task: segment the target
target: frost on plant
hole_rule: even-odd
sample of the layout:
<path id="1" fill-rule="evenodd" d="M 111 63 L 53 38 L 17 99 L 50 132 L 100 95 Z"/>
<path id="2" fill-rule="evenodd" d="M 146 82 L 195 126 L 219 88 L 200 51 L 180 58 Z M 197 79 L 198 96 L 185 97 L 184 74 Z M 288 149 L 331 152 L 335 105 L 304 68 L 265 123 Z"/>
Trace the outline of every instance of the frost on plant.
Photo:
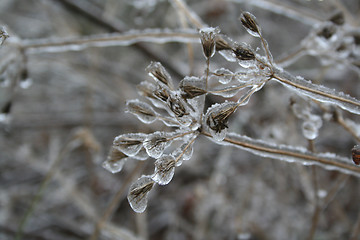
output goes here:
<path id="1" fill-rule="evenodd" d="M 301 163 L 305 165 L 316 164 L 331 169 L 358 174 L 359 170 L 348 164 L 345 159 L 332 154 L 316 154 L 301 148 L 276 144 L 254 139 L 228 132 L 229 122 L 235 113 L 241 107 L 248 104 L 252 95 L 259 91 L 271 80 L 278 81 L 308 101 L 331 104 L 353 113 L 360 114 L 360 101 L 342 93 L 310 82 L 300 77 L 295 77 L 278 66 L 274 61 L 267 42 L 262 36 L 261 29 L 252 13 L 243 12 L 240 19 L 242 24 L 249 34 L 259 39 L 263 51 L 262 55 L 248 44 L 235 42 L 220 32 L 219 28 L 207 27 L 199 29 L 199 36 L 203 53 L 206 59 L 204 66 L 205 70 L 203 76 L 186 76 L 179 80 L 177 87 L 170 74 L 160 62 L 151 62 L 146 71 L 150 78 L 140 83 L 137 87 L 138 93 L 144 98 L 126 101 L 126 111 L 136 116 L 142 123 L 149 124 L 159 120 L 173 131 L 157 131 L 148 134 L 140 133 L 131 133 L 119 135 L 113 142 L 113 149 L 122 153 L 126 156 L 119 159 L 113 151 L 103 166 L 112 173 L 120 171 L 126 161 L 131 159 L 145 160 L 149 157 L 155 159 L 154 166 L 154 173 L 150 176 L 142 176 L 130 187 L 128 198 L 131 207 L 137 212 L 142 212 L 146 209 L 148 192 L 153 188 L 155 184 L 164 185 L 169 184 L 174 175 L 176 168 L 181 166 L 183 161 L 190 160 L 192 156 L 195 142 L 199 135 L 210 137 L 218 144 L 235 146 L 260 156 Z M 316 139 L 323 123 L 322 117 L 312 112 L 310 105 L 303 105 L 294 101 L 291 106 L 294 114 L 301 122 L 302 135 L 309 141 Z M 212 69 L 210 61 L 217 51 L 225 60 L 236 65 L 236 71 L 223 67 Z M 331 25 L 317 32 L 317 38 L 331 39 L 334 31 Z M 206 105 L 207 95 L 216 95 L 222 99 L 220 102 Z M 353 148 L 353 161 L 358 164 L 358 148 Z M 336 23 L 342 19 L 334 19 Z"/>

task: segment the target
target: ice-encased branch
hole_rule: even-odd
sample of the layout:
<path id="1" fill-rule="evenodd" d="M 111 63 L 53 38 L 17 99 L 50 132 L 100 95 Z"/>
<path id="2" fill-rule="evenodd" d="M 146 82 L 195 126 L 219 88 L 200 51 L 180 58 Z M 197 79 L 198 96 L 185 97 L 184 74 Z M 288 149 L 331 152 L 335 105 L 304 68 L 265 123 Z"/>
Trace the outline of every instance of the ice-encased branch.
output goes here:
<path id="1" fill-rule="evenodd" d="M 212 140 L 218 144 L 231 146 L 245 150 L 259 156 L 283 161 L 299 163 L 305 165 L 317 165 L 328 170 L 333 170 L 360 177 L 360 167 L 355 166 L 350 158 L 341 157 L 331 153 L 314 153 L 309 151 L 305 148 L 286 145 L 278 145 L 272 142 L 266 142 L 259 139 L 255 139 L 234 133 L 228 133 L 226 137 L 223 141 Z M 209 133 L 203 132 L 203 135 L 213 138 Z"/>
<path id="2" fill-rule="evenodd" d="M 346 94 L 342 92 L 339 92 L 333 89 L 328 88 L 324 86 L 315 84 L 301 77 L 296 77 L 285 71 L 279 69 L 275 69 L 274 74 L 272 79 L 276 80 L 287 87 L 299 93 L 307 96 L 315 100 L 326 103 L 332 104 L 338 106 L 343 109 L 352 113 L 360 114 L 360 101 L 357 99 Z"/>
<path id="3" fill-rule="evenodd" d="M 180 42 L 184 43 L 195 42 L 200 42 L 197 31 L 190 29 L 177 29 L 173 30 L 169 29 L 147 29 L 143 30 L 134 30 L 119 34 L 120 33 L 106 34 L 94 35 L 82 37 L 60 38 L 50 39 L 52 38 L 44 39 L 39 39 L 23 40 L 20 45 L 30 53 L 53 52 L 79 51 L 89 47 L 97 47 L 120 46 L 128 46 L 140 42 L 150 42 L 160 44 L 171 42 Z"/>

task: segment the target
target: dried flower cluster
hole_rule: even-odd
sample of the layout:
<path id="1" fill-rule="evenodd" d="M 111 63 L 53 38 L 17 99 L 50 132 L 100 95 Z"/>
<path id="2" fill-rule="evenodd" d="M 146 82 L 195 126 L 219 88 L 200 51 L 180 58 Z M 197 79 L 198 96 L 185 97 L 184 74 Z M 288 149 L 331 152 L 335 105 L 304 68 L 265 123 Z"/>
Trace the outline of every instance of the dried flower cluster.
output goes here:
<path id="1" fill-rule="evenodd" d="M 128 195 L 128 201 L 135 212 L 143 212 L 146 208 L 148 194 L 155 184 L 164 185 L 168 184 L 174 176 L 175 168 L 181 166 L 182 162 L 191 158 L 193 151 L 194 142 L 199 135 L 211 136 L 215 141 L 222 142 L 226 138 L 229 119 L 239 107 L 247 104 L 254 93 L 260 90 L 270 80 L 275 80 L 303 95 L 322 103 L 328 103 L 336 105 L 345 110 L 358 114 L 360 113 L 360 101 L 351 97 L 311 83 L 299 77 L 294 77 L 275 65 L 266 40 L 262 36 L 261 29 L 253 15 L 248 12 L 244 12 L 240 19 L 243 26 L 252 36 L 260 38 L 264 54 L 262 55 L 253 50 L 251 46 L 245 43 L 238 43 L 221 34 L 219 28 L 208 27 L 200 29 L 199 34 L 205 58 L 207 63 L 204 75 L 200 77 L 188 76 L 181 80 L 177 88 L 176 88 L 170 75 L 160 62 L 152 62 L 146 69 L 151 79 L 140 83 L 138 87 L 138 92 L 145 100 L 136 99 L 126 102 L 127 112 L 131 113 L 144 123 L 149 124 L 157 120 L 162 121 L 165 125 L 177 129 L 172 132 L 158 131 L 150 134 L 138 133 L 133 133 L 118 135 L 114 140 L 110 155 L 103 165 L 106 169 L 114 173 L 119 172 L 128 159 L 145 160 L 150 157 L 156 159 L 154 171 L 152 175 L 141 177 L 131 185 Z M 318 130 L 323 125 L 320 117 L 311 113 L 309 108 L 293 102 L 292 107 L 295 116 L 303 121 L 302 127 L 305 138 L 312 140 L 318 136 Z M 220 53 L 227 61 L 238 63 L 241 68 L 236 73 L 224 68 L 210 71 L 210 60 L 216 52 Z M 208 94 L 217 95 L 233 101 L 226 100 L 221 103 L 216 103 L 205 109 L 205 99 Z M 330 28 L 324 28 L 318 33 L 319 37 L 330 39 L 334 29 Z M 358 147 L 353 151 L 354 161 L 358 164 Z M 306 157 L 309 153 L 294 154 L 291 158 L 298 158 L 302 154 Z M 341 23 L 340 15 L 332 20 L 336 23 Z"/>

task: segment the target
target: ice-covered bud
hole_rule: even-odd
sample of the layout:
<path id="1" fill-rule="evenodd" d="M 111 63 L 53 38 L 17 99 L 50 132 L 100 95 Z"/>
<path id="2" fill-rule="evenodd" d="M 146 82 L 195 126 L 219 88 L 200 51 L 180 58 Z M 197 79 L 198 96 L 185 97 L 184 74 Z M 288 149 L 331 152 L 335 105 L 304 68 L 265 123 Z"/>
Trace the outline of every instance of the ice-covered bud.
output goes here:
<path id="1" fill-rule="evenodd" d="M 150 105 L 137 99 L 133 100 L 130 100 L 126 102 L 126 107 L 127 107 L 126 111 L 131 113 L 137 116 L 140 121 L 147 124 L 151 123 L 155 121 L 157 117 L 157 115 L 156 113 Z"/>
<path id="2" fill-rule="evenodd" d="M 135 156 L 141 149 L 143 145 L 143 143 L 146 137 L 146 134 L 140 133 L 128 133 L 130 134 L 125 134 L 117 136 L 114 140 L 113 143 L 113 147 L 114 147 L 128 156 Z"/>
<path id="3" fill-rule="evenodd" d="M 360 145 L 355 145 L 352 149 L 352 157 L 353 161 L 356 165 L 360 165 Z"/>
<path id="4" fill-rule="evenodd" d="M 318 36 L 326 39 L 330 39 L 336 32 L 336 28 L 334 24 L 326 24 L 328 25 L 323 26 L 317 33 Z"/>
<path id="5" fill-rule="evenodd" d="M 143 176 L 139 178 L 138 178 L 136 182 L 133 183 L 130 187 L 127 198 L 129 203 L 131 207 L 134 211 L 139 213 L 144 212 L 147 206 L 148 199 L 147 198 L 148 194 L 153 187 L 155 183 L 151 176 Z"/>
<path id="6" fill-rule="evenodd" d="M 189 114 L 187 110 L 183 101 L 181 101 L 181 99 L 177 97 L 170 97 L 168 103 L 170 109 L 174 114 L 175 116 L 180 118 L 184 116 Z"/>
<path id="7" fill-rule="evenodd" d="M 165 185 L 169 183 L 173 177 L 175 170 L 175 163 L 176 165 L 175 158 L 171 155 L 163 155 L 163 156 L 156 160 L 155 163 L 155 170 L 152 179 L 160 185 Z"/>
<path id="8" fill-rule="evenodd" d="M 160 62 L 151 62 L 151 64 L 145 69 L 148 73 L 154 80 L 159 82 L 165 85 L 171 89 L 173 88 L 173 85 L 172 80 L 170 75 L 165 69 Z"/>
<path id="9" fill-rule="evenodd" d="M 0 45 L 1 45 L 5 42 L 8 37 L 9 39 L 9 35 L 6 30 L 5 27 L 1 27 L 0 30 Z"/>
<path id="10" fill-rule="evenodd" d="M 151 134 L 145 139 L 144 144 L 146 151 L 150 157 L 157 158 L 161 157 L 165 149 L 171 142 L 167 137 L 169 136 L 164 132 L 153 132 L 155 133 Z"/>
<path id="11" fill-rule="evenodd" d="M 205 87 L 202 81 L 197 77 L 186 77 L 180 82 L 179 87 L 181 90 L 181 96 L 186 99 L 191 99 L 204 94 L 208 92 L 205 90 L 204 89 Z"/>
<path id="12" fill-rule="evenodd" d="M 207 27 L 208 28 L 203 28 L 199 30 L 201 42 L 203 47 L 203 51 L 206 58 L 214 57 L 212 56 L 215 54 L 216 44 L 216 38 L 220 31 L 219 28 Z"/>
<path id="13" fill-rule="evenodd" d="M 335 24 L 338 25 L 342 25 L 346 22 L 345 21 L 344 13 L 340 11 L 338 12 L 337 12 L 330 17 L 329 20 L 330 21 Z"/>
<path id="14" fill-rule="evenodd" d="M 232 48 L 229 42 L 227 41 L 222 37 L 217 37 L 215 41 L 216 45 L 216 51 L 231 50 L 232 50 Z"/>
<path id="15" fill-rule="evenodd" d="M 125 163 L 128 159 L 128 157 L 117 149 L 113 147 L 112 147 L 106 161 L 103 162 L 102 166 L 107 170 L 112 173 L 116 173 L 121 171 Z"/>
<path id="16" fill-rule="evenodd" d="M 232 102 L 224 102 L 226 103 L 212 105 L 208 110 L 205 116 L 205 121 L 207 126 L 210 130 L 210 132 L 215 139 L 219 141 L 222 141 L 225 137 L 226 133 L 225 129 L 228 128 L 227 123 L 229 118 L 236 110 L 238 106 L 236 103 Z"/>
<path id="17" fill-rule="evenodd" d="M 255 59 L 255 55 L 253 51 L 249 48 L 244 45 L 238 45 L 233 49 L 233 53 L 234 53 L 237 59 L 245 61 L 253 60 Z"/>
<path id="18" fill-rule="evenodd" d="M 241 22 L 244 27 L 248 32 L 250 34 L 253 36 L 258 37 L 260 37 L 260 28 L 258 24 L 257 25 L 255 16 L 248 12 L 243 12 L 240 18 Z"/>

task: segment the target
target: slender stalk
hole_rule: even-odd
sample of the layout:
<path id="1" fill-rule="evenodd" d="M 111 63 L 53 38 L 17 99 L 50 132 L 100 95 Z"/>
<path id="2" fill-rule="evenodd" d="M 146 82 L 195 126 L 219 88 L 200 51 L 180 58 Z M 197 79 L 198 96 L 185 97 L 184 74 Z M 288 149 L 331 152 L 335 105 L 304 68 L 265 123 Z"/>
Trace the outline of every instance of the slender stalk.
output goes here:
<path id="1" fill-rule="evenodd" d="M 339 96 L 333 95 L 329 93 L 321 91 L 320 90 L 305 86 L 294 82 L 288 79 L 279 76 L 275 73 L 273 76 L 273 77 L 281 82 L 286 84 L 304 91 L 318 95 L 324 97 L 335 100 L 341 102 L 351 104 L 357 107 L 360 107 L 360 102 L 349 99 Z"/>
<path id="2" fill-rule="evenodd" d="M 94 35 L 83 37 L 48 39 L 41 39 L 23 40 L 21 43 L 21 47 L 26 50 L 31 50 L 36 53 L 47 52 L 81 51 L 85 48 L 90 47 L 126 46 L 139 42 L 154 42 L 158 43 L 175 42 L 199 42 L 198 33 L 191 30 L 170 30 L 156 29 L 148 30 L 150 29 L 142 31 L 131 31 L 121 34 L 116 33 L 110 34 L 106 34 Z"/>
<path id="3" fill-rule="evenodd" d="M 302 151 L 296 150 L 297 148 L 287 145 L 278 146 L 270 143 L 266 143 L 260 140 L 253 139 L 244 136 L 228 133 L 227 137 L 221 142 L 215 142 L 223 145 L 227 145 L 229 144 L 235 146 L 251 152 L 254 154 L 264 157 L 268 157 L 273 159 L 303 162 L 307 164 L 315 164 L 328 169 L 344 172 L 351 175 L 360 176 L 360 167 L 355 166 L 350 164 L 351 160 L 346 158 L 346 161 L 339 161 L 338 156 L 322 155 L 309 152 Z M 207 132 L 202 132 L 200 133 L 206 136 L 212 138 L 211 134 Z"/>

